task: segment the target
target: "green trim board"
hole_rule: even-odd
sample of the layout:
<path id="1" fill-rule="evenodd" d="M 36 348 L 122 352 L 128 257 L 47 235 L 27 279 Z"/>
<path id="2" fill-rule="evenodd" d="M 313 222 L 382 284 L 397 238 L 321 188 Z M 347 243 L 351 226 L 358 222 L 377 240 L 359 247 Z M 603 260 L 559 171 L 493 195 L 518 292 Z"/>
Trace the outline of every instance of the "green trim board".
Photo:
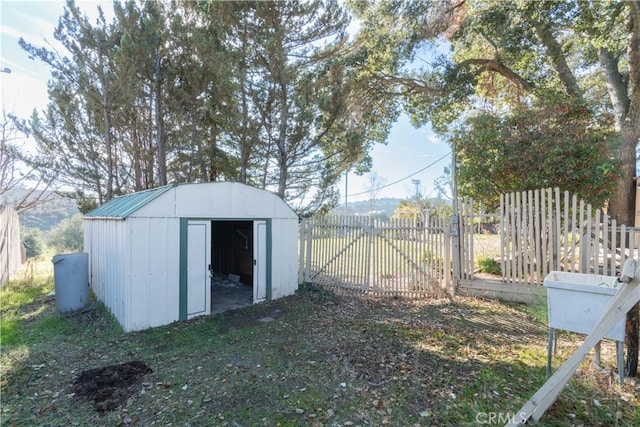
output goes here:
<path id="1" fill-rule="evenodd" d="M 266 249 L 267 247 L 266 260 L 267 265 L 266 268 L 266 300 L 268 301 L 272 300 L 272 226 L 271 219 L 265 219 L 266 225 Z"/>
<path id="2" fill-rule="evenodd" d="M 179 255 L 179 320 L 183 321 L 187 321 L 187 254 L 188 220 L 187 218 L 180 218 Z"/>

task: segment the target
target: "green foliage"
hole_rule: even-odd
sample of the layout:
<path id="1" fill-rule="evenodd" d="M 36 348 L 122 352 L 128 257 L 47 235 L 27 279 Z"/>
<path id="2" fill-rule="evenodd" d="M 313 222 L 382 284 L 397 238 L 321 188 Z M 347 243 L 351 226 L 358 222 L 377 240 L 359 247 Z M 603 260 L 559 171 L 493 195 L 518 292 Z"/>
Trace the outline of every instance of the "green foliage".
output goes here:
<path id="1" fill-rule="evenodd" d="M 601 120 L 596 122 L 584 107 L 560 103 L 540 105 L 532 108 L 522 107 L 502 116 L 490 114 L 480 114 L 470 118 L 452 133 L 451 142 L 457 154 L 458 172 L 458 190 L 460 195 L 472 197 L 483 204 L 490 210 L 498 206 L 500 193 L 541 188 L 557 187 L 574 192 L 594 206 L 602 206 L 605 200 L 612 195 L 619 174 L 615 157 L 615 145 L 611 127 Z"/>
<path id="2" fill-rule="evenodd" d="M 365 171 L 370 167 L 369 149 L 373 143 L 384 141 L 397 112 L 397 103 L 368 92 L 355 65 L 368 54 L 348 44 L 347 31 L 349 19 L 343 4 L 335 0 L 312 0 L 277 2 L 114 2 L 115 17 L 108 21 L 103 13 L 92 22 L 74 1 L 68 1 L 53 37 L 65 48 L 55 52 L 20 40 L 23 49 L 52 68 L 48 108 L 21 122 L 19 129 L 32 135 L 38 145 L 35 154 L 24 153 L 22 159 L 47 179 L 54 178 L 74 188 L 82 213 L 116 196 L 173 182 L 235 180 L 275 191 L 301 214 L 325 210 L 337 203 L 337 183 L 346 169 Z"/>
<path id="3" fill-rule="evenodd" d="M 427 198 L 414 199 L 405 199 L 400 201 L 392 216 L 393 219 L 411 219 L 421 223 L 429 218 L 435 217 L 447 220 L 451 217 L 453 212 L 452 205 L 448 202 L 440 198 L 433 199 Z M 424 224 L 427 226 L 430 224 Z"/>
<path id="4" fill-rule="evenodd" d="M 501 268 L 500 263 L 493 258 L 483 257 L 479 259 L 478 258 L 477 263 L 481 272 L 496 275 L 501 275 Z"/>
<path id="5" fill-rule="evenodd" d="M 58 252 L 80 252 L 83 248 L 83 218 L 81 214 L 77 214 L 62 221 L 49 232 L 48 241 L 49 246 L 54 248 Z"/>
<path id="6" fill-rule="evenodd" d="M 459 120 L 467 119 L 467 129 L 457 138 L 464 141 L 470 131 L 479 132 L 485 126 L 484 136 L 471 135 L 471 140 L 492 139 L 491 132 L 502 138 L 510 137 L 509 132 L 493 129 L 514 125 L 515 141 L 520 131 L 516 117 L 527 121 L 529 113 L 537 117 L 540 134 L 549 123 L 540 108 L 553 120 L 555 114 L 567 119 L 566 106 L 582 118 L 569 120 L 576 127 L 558 126 L 559 120 L 545 133 L 546 146 L 535 140 L 537 153 L 519 157 L 531 176 L 527 184 L 519 183 L 526 174 L 505 172 L 499 162 L 505 158 L 500 146 L 484 146 L 488 160 L 476 165 L 474 156 L 465 166 L 475 168 L 477 172 L 466 178 L 481 177 L 481 170 L 488 170 L 490 178 L 501 174 L 502 180 L 485 179 L 466 194 L 496 194 L 516 188 L 555 181 L 564 189 L 581 187 L 578 192 L 598 205 L 609 196 L 609 213 L 624 223 L 633 223 L 633 201 L 637 143 L 640 136 L 640 91 L 635 91 L 634 72 L 640 65 L 639 45 L 631 41 L 638 38 L 640 23 L 637 4 L 629 2 L 583 2 L 574 0 L 559 2 L 521 1 L 513 2 L 482 0 L 474 2 L 403 0 L 349 3 L 361 22 L 360 34 L 370 40 L 367 48 L 378 53 L 367 56 L 376 59 L 377 63 L 367 65 L 372 86 L 381 86 L 402 99 L 415 124 L 430 122 L 436 131 L 446 134 L 453 128 L 460 129 Z M 622 143 L 603 148 L 607 129 Z M 563 172 L 557 180 L 536 169 L 557 172 L 565 162 Z M 434 55 L 434 46 L 449 47 L 449 53 L 440 48 Z M 573 149 L 567 144 L 571 141 L 578 142 Z M 581 105 L 588 106 L 584 112 L 579 112 Z M 525 128 L 531 129 L 532 123 L 526 123 Z"/>
<path id="7" fill-rule="evenodd" d="M 40 229 L 28 229 L 24 230 L 21 234 L 22 238 L 22 242 L 26 250 L 26 258 L 34 258 L 39 256 L 43 253 L 44 245 L 44 238 Z"/>

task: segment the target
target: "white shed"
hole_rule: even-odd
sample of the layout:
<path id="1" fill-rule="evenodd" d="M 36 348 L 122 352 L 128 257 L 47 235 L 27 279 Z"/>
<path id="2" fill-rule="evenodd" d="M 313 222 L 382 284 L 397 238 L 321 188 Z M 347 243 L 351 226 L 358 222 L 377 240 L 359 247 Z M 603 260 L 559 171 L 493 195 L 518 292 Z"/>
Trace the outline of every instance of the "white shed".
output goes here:
<path id="1" fill-rule="evenodd" d="M 297 255 L 298 235 L 298 218 L 294 211 L 275 194 L 240 183 L 226 182 L 169 185 L 116 198 L 88 213 L 84 218 L 84 247 L 89 256 L 90 285 L 97 299 L 105 305 L 126 331 L 140 330 L 211 313 L 211 272 L 235 274 L 253 287 L 253 303 L 274 299 L 294 293 L 298 287 Z"/>

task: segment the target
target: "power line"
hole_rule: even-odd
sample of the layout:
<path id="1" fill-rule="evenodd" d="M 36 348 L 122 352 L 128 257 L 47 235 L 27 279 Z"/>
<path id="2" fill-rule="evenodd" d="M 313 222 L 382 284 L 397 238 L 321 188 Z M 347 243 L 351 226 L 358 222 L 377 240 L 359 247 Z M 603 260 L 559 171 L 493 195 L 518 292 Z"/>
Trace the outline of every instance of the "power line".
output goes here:
<path id="1" fill-rule="evenodd" d="M 448 157 L 451 153 L 451 150 L 449 152 L 423 168 L 407 176 L 393 182 L 374 189 L 347 195 L 350 197 L 362 195 L 377 191 L 391 186 L 406 180 L 424 171 L 433 166 L 442 160 Z"/>

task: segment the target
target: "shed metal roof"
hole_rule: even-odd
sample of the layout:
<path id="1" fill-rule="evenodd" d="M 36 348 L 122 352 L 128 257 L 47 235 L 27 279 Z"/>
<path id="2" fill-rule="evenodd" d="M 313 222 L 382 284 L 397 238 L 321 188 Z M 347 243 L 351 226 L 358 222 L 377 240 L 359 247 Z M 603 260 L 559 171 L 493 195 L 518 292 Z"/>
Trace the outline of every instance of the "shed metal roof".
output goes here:
<path id="1" fill-rule="evenodd" d="M 156 198 L 177 185 L 172 184 L 152 189 L 146 190 L 115 198 L 107 202 L 86 214 L 84 218 L 92 218 L 96 219 L 101 218 L 124 219 Z"/>

